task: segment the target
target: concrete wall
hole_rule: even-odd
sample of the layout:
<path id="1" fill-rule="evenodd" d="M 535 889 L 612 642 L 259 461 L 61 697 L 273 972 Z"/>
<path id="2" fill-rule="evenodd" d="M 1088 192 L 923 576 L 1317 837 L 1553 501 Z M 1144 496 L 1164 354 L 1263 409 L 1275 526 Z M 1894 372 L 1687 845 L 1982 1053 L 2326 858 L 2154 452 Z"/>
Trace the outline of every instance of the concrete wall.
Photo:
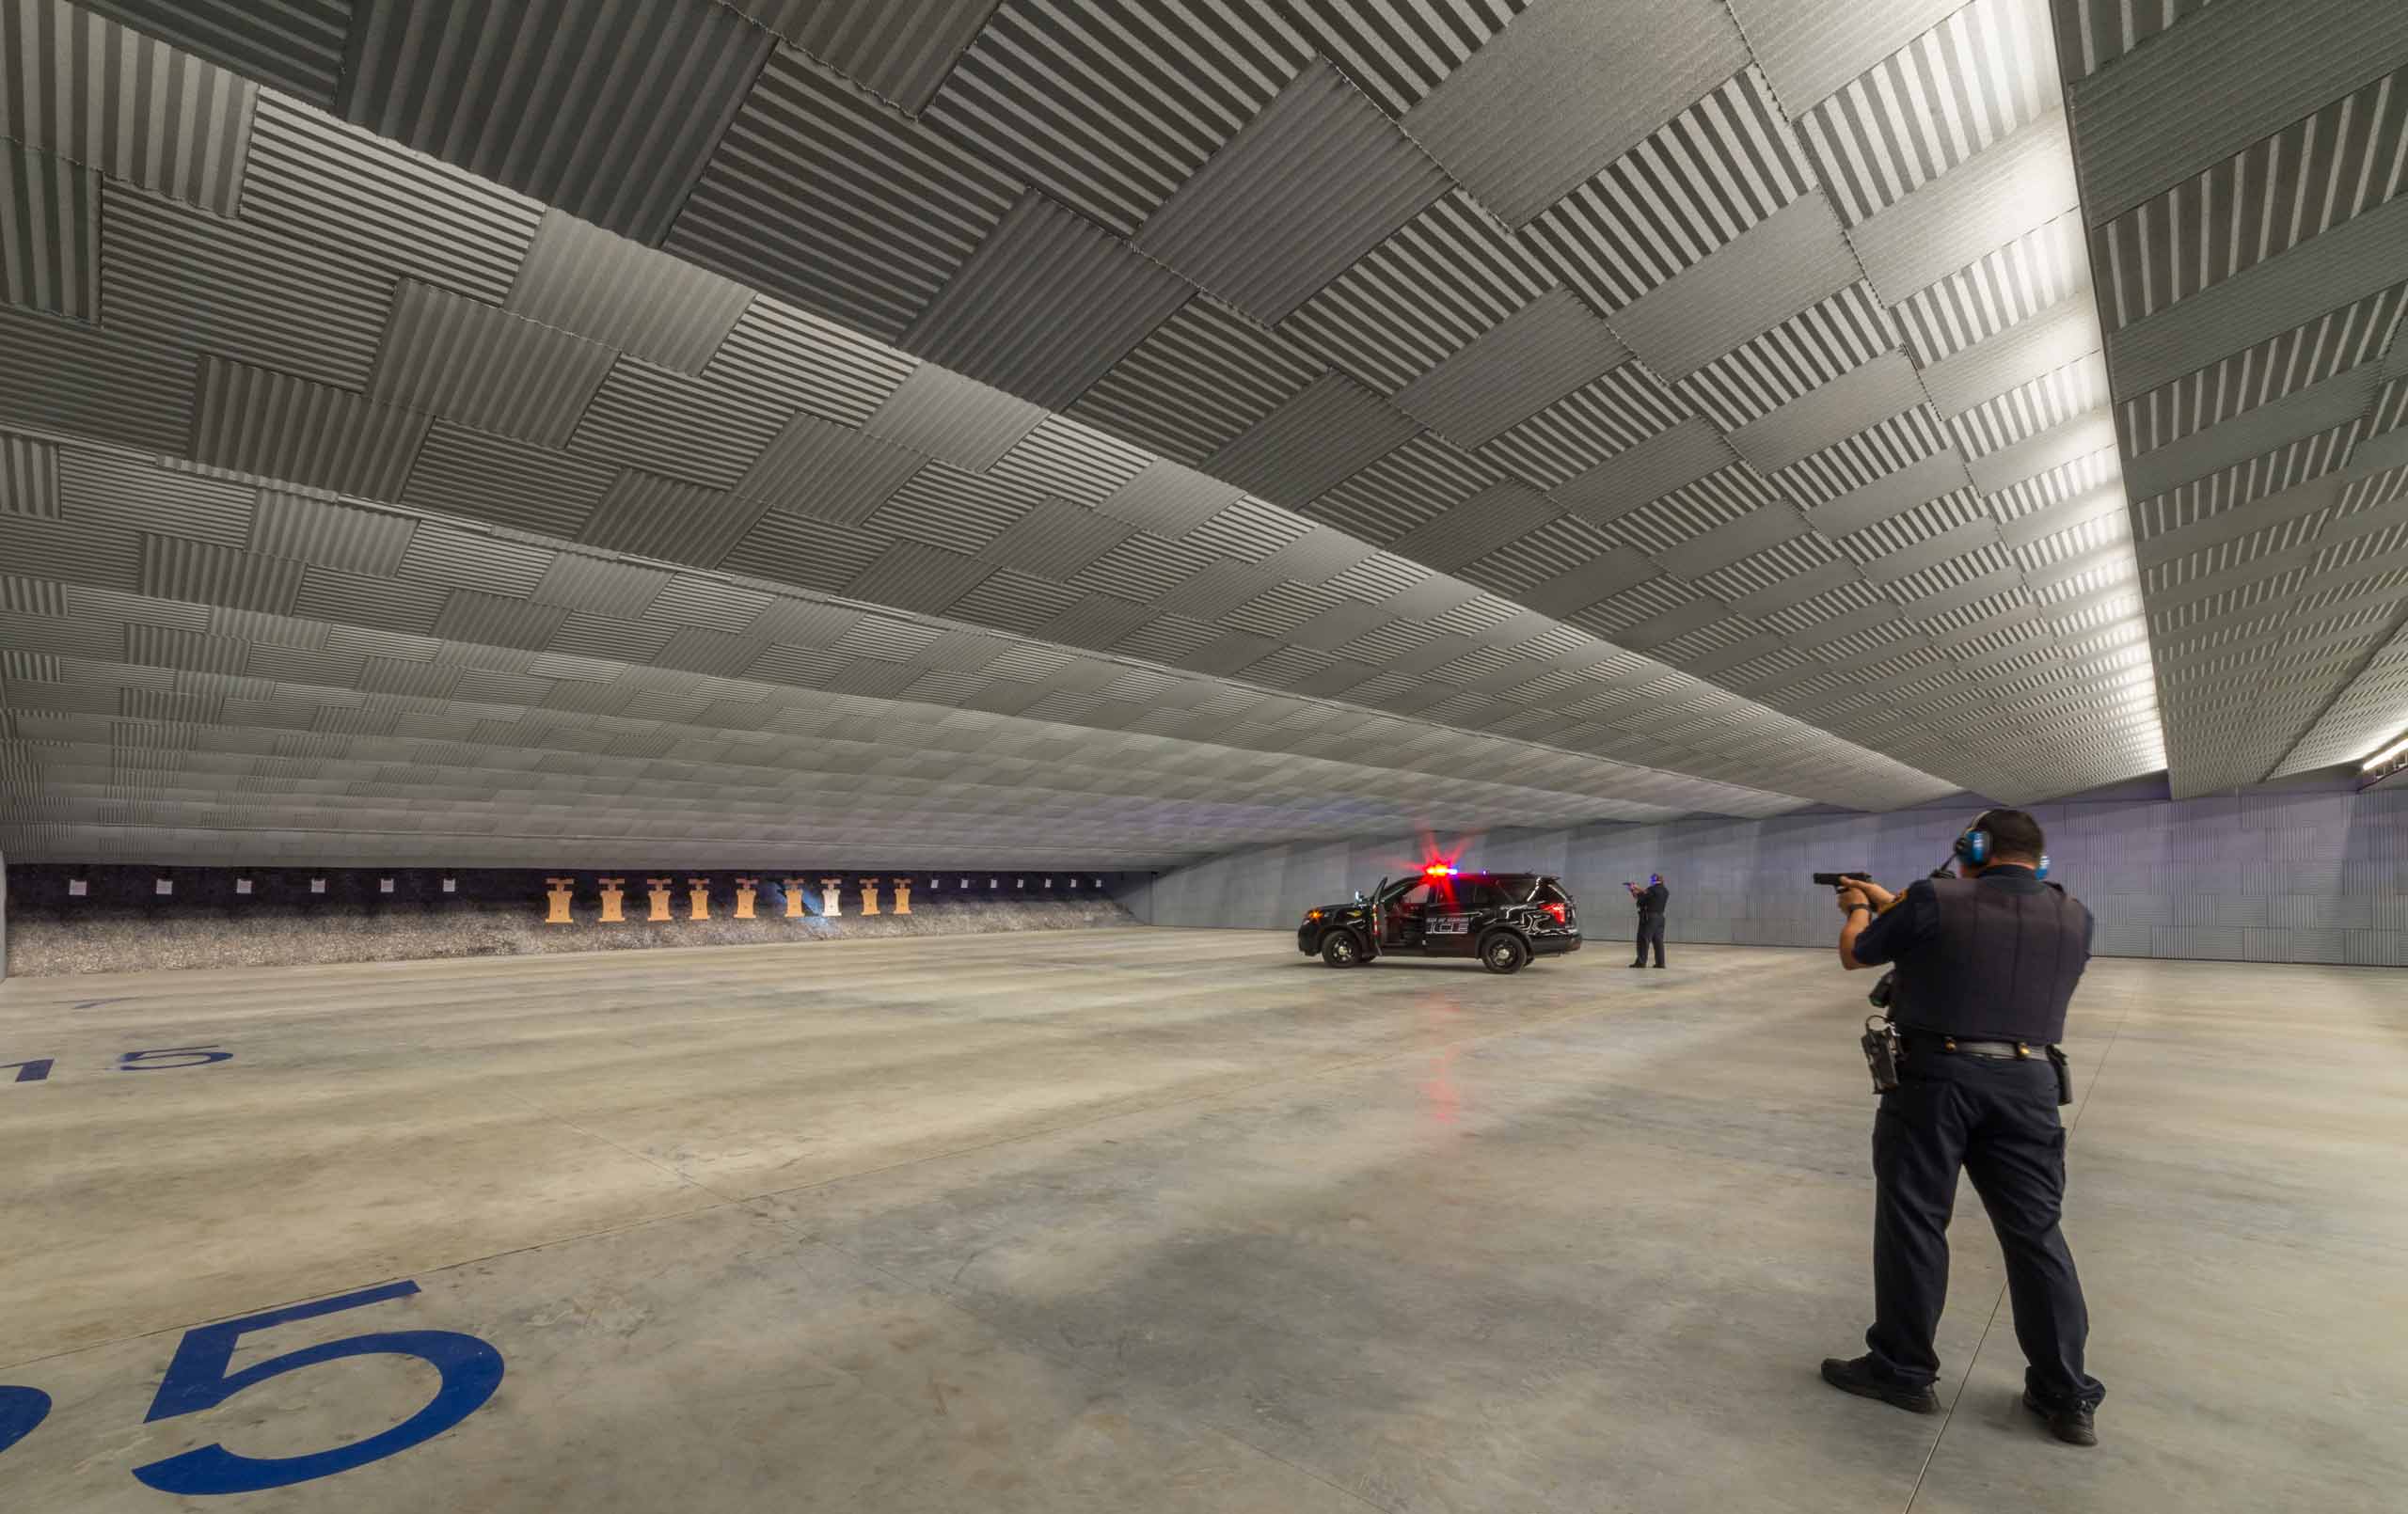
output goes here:
<path id="1" fill-rule="evenodd" d="M 2176 802 L 2147 785 L 2033 808 L 2050 836 L 2053 876 L 2085 900 L 2098 917 L 2100 954 L 2408 967 L 2408 789 L 2355 793 L 2353 783 L 2329 780 Z M 1980 806 L 1971 800 L 1884 814 L 1810 813 L 1757 821 L 1697 819 L 1655 826 L 1605 825 L 1556 831 L 1498 831 L 1474 837 L 1401 838 L 1268 847 L 1218 858 L 1158 876 L 1139 917 L 1161 926 L 1292 927 L 1306 909 L 1445 855 L 1466 866 L 1550 872 L 1567 879 L 1592 938 L 1627 939 L 1633 911 L 1620 883 L 1660 871 L 1674 892 L 1667 936 L 1674 942 L 1830 946 L 1839 923 L 1828 892 L 1808 883 L 1813 870 L 1864 870 L 1896 888 L 1940 864 L 1956 831 Z"/>

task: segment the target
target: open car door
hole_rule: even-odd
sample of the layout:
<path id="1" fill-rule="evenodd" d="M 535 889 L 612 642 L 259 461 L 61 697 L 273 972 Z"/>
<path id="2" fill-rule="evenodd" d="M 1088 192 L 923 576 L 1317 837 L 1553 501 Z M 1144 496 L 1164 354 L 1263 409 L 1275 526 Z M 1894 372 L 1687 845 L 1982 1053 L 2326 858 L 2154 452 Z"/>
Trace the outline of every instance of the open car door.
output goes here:
<path id="1" fill-rule="evenodd" d="M 1419 951 L 1425 948 L 1424 923 L 1432 891 L 1428 879 L 1409 877 L 1400 880 L 1392 891 L 1385 890 L 1376 906 L 1382 950 Z"/>

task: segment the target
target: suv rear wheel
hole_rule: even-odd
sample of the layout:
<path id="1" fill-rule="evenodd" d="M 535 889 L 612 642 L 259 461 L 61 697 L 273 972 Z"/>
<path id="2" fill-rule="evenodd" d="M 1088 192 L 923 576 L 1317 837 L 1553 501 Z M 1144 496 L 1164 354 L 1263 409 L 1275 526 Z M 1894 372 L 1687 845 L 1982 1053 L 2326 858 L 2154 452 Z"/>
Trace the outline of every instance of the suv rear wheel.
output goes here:
<path id="1" fill-rule="evenodd" d="M 1481 944 L 1480 954 L 1482 966 L 1493 973 L 1511 974 L 1520 970 L 1529 959 L 1529 948 L 1521 938 L 1508 932 L 1498 931 L 1484 938 Z"/>
<path id="2" fill-rule="evenodd" d="M 1326 965 L 1336 970 L 1359 966 L 1364 959 L 1360 942 L 1351 930 L 1341 927 L 1325 932 L 1321 944 L 1320 954 Z"/>

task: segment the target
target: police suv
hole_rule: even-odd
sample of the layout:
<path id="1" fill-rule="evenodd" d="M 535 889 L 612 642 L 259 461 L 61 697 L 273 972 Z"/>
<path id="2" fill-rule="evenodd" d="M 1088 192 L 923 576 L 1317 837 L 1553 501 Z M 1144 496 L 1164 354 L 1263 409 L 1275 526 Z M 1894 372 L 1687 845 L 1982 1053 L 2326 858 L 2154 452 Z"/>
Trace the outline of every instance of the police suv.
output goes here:
<path id="1" fill-rule="evenodd" d="M 1350 968 L 1391 953 L 1441 956 L 1477 957 L 1487 970 L 1499 973 L 1515 973 L 1534 956 L 1578 951 L 1582 941 L 1573 900 L 1556 878 L 1536 875 L 1464 871 L 1440 862 L 1402 879 L 1384 880 L 1368 897 L 1358 891 L 1352 903 L 1310 909 L 1298 929 L 1298 949 L 1334 968 Z"/>

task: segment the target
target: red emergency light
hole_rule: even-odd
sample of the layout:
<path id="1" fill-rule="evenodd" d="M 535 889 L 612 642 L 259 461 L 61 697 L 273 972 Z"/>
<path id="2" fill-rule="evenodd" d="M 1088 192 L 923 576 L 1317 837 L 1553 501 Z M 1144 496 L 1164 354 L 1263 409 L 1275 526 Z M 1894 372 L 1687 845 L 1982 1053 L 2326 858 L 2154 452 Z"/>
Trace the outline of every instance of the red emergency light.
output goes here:
<path id="1" fill-rule="evenodd" d="M 1452 876 L 1457 875 L 1457 869 L 1450 864 L 1443 863 L 1432 863 L 1424 868 L 1425 875 L 1434 877 L 1442 876 Z"/>

